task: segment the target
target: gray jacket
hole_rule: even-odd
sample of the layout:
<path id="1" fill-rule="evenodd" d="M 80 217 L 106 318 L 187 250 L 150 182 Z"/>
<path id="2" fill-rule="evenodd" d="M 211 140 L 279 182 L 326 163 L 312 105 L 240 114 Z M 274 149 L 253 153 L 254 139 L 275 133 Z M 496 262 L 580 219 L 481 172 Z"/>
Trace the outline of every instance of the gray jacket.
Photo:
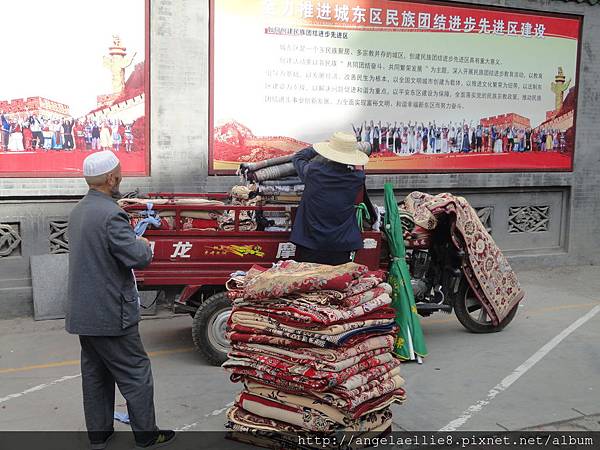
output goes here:
<path id="1" fill-rule="evenodd" d="M 137 290 L 131 269 L 142 269 L 150 263 L 152 256 L 151 248 L 142 241 L 137 240 L 126 214 L 111 197 L 98 191 L 89 190 L 87 194 L 75 207 L 69 217 L 68 232 L 70 252 L 69 263 L 68 300 L 65 327 L 68 333 L 92 336 L 114 336 L 123 335 L 133 331 L 140 318 Z"/>

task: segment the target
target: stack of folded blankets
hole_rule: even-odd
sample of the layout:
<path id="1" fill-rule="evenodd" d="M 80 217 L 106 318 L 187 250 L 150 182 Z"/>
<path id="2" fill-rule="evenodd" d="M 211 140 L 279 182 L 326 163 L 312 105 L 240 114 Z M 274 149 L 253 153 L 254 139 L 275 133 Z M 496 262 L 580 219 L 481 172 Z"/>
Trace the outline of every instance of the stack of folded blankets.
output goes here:
<path id="1" fill-rule="evenodd" d="M 231 200 L 231 205 L 240 206 L 257 206 L 259 203 L 259 199 L 256 195 L 256 185 L 253 184 L 245 186 L 234 186 L 231 190 L 230 194 Z M 239 231 L 257 231 L 256 211 L 252 210 L 240 210 L 238 214 Z M 235 231 L 235 210 L 224 210 L 218 221 L 219 230 L 228 231 Z"/>
<path id="2" fill-rule="evenodd" d="M 251 183 L 261 204 L 267 206 L 296 205 L 300 203 L 304 189 L 304 184 L 298 177 L 292 162 L 293 155 L 294 154 L 252 163 L 245 163 L 241 165 L 238 171 L 244 183 Z M 262 229 L 266 231 L 290 231 L 292 225 L 290 212 L 274 211 L 262 213 L 264 220 Z"/>
<path id="3" fill-rule="evenodd" d="M 304 190 L 304 184 L 300 179 L 296 177 L 286 178 L 278 180 L 267 180 L 259 183 L 258 187 L 258 191 L 261 197 L 266 203 L 281 204 L 299 204 Z"/>
<path id="4" fill-rule="evenodd" d="M 255 266 L 244 275 L 233 278 L 228 284 L 233 304 L 233 310 L 228 326 L 228 335 L 232 348 L 224 367 L 230 371 L 232 382 L 244 382 L 244 390 L 237 396 L 234 406 L 229 409 L 227 427 L 233 431 L 233 438 L 272 448 L 298 445 L 297 434 L 318 432 L 322 435 L 334 435 L 341 431 L 376 434 L 388 433 L 391 429 L 392 417 L 390 405 L 404 402 L 403 380 L 400 375 L 400 361 L 394 356 L 395 312 L 391 305 L 391 286 L 383 281 L 384 271 L 368 272 L 368 267 L 353 263 L 336 266 L 281 261 L 268 270 Z"/>

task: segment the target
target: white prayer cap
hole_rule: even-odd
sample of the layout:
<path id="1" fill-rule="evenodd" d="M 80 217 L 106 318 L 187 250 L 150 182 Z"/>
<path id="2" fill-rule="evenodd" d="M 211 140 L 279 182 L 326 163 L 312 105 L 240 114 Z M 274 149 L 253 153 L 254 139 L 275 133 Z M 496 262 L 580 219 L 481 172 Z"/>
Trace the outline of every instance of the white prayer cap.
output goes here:
<path id="1" fill-rule="evenodd" d="M 111 150 L 106 150 L 91 154 L 84 159 L 83 166 L 83 173 L 84 177 L 91 177 L 105 174 L 116 168 L 120 162 L 116 155 Z"/>

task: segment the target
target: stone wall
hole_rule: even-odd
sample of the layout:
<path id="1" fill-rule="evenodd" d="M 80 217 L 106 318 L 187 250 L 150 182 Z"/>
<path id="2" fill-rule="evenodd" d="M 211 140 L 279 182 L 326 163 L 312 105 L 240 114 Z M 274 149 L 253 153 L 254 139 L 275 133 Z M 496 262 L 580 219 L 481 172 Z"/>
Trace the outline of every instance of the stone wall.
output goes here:
<path id="1" fill-rule="evenodd" d="M 131 123 L 145 114 L 145 94 L 141 94 L 128 100 L 122 101 L 98 110 L 90 114 L 86 115 L 86 119 L 91 120 L 100 120 L 117 118 L 126 124 Z"/>
<path id="2" fill-rule="evenodd" d="M 384 182 L 393 182 L 399 197 L 413 190 L 433 192 L 448 191 L 465 195 L 479 211 L 498 243 L 507 253 L 515 266 L 550 266 L 572 264 L 597 264 L 600 260 L 600 157 L 600 90 L 597 79 L 600 69 L 600 7 L 584 3 L 543 0 L 471 0 L 469 3 L 584 15 L 580 73 L 574 173 L 480 173 L 369 175 L 368 186 L 376 201 L 381 202 Z M 208 176 L 208 43 L 209 35 L 208 2 L 193 0 L 152 0 L 151 5 L 151 177 L 125 179 L 122 188 L 124 192 L 137 188 L 156 191 L 225 191 L 238 180 L 236 176 Z M 64 221 L 75 200 L 87 190 L 82 179 L 29 179 L 0 179 L 0 222 L 16 225 L 22 239 L 18 254 L 0 260 L 0 317 L 26 314 L 31 311 L 31 285 L 28 256 L 51 252 L 50 230 L 60 234 L 56 224 Z"/>

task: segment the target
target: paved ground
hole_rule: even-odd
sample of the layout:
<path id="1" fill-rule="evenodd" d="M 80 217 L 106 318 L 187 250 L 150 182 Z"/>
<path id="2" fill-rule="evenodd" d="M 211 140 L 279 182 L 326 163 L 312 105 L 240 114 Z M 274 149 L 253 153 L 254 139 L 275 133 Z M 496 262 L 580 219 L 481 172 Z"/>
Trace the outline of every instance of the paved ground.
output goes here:
<path id="1" fill-rule="evenodd" d="M 423 322 L 430 354 L 422 365 L 410 363 L 403 366 L 409 401 L 394 410 L 396 430 L 511 430 L 522 429 L 567 430 L 600 429 L 600 267 L 587 266 L 536 271 L 520 271 L 519 277 L 527 292 L 527 297 L 513 323 L 504 332 L 491 335 L 476 335 L 466 332 L 453 315 L 436 314 Z M 79 370 L 77 338 L 64 333 L 63 321 L 34 322 L 30 319 L 0 321 L 0 430 L 84 430 Z M 187 316 L 147 319 L 140 325 L 143 339 L 152 359 L 155 384 L 157 412 L 160 426 L 186 430 L 222 430 L 224 412 L 241 386 L 231 383 L 223 369 L 209 366 L 193 351 L 190 332 L 191 318 Z M 118 410 L 125 411 L 124 400 L 118 396 Z M 118 428 L 128 429 L 119 423 Z"/>

